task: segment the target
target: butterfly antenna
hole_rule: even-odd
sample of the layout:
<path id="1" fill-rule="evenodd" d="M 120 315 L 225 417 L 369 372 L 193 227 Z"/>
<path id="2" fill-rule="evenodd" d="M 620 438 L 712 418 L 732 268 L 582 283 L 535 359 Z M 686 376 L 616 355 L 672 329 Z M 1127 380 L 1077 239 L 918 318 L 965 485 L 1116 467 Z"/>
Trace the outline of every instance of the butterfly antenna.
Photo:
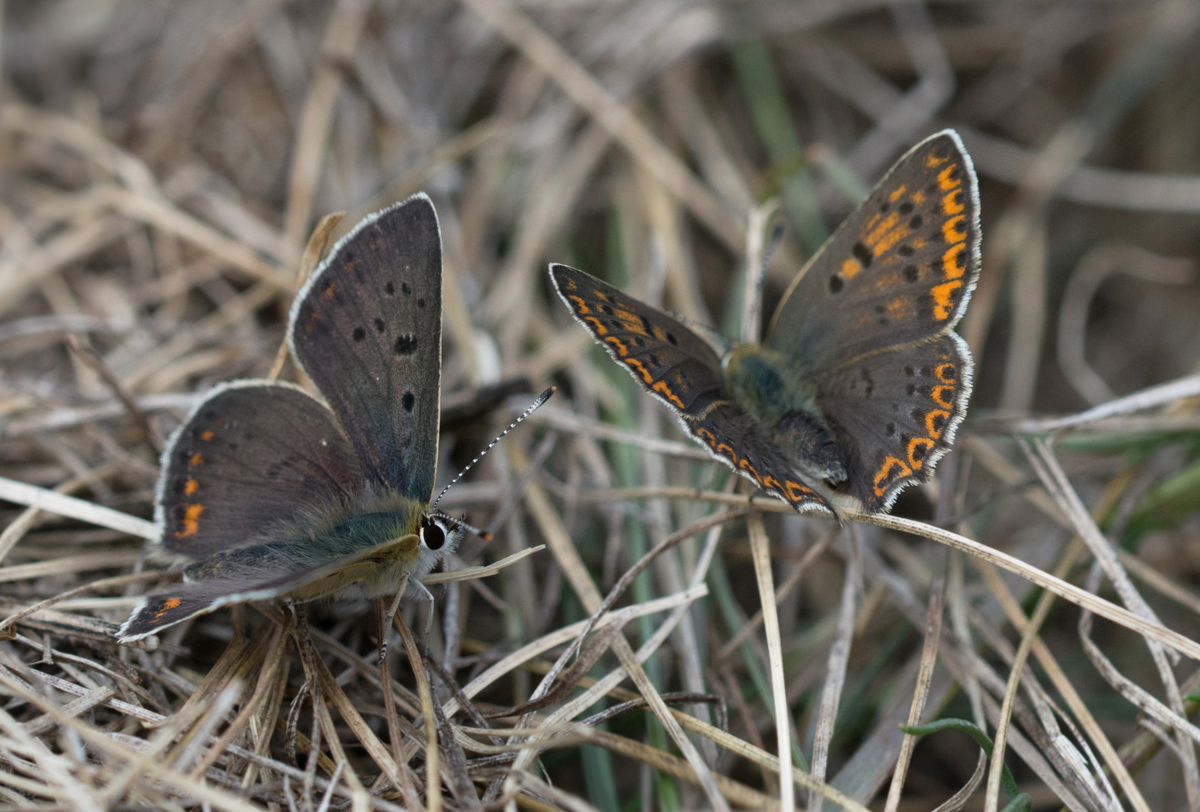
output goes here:
<path id="1" fill-rule="evenodd" d="M 476 535 L 485 541 L 491 541 L 493 537 L 492 533 L 470 524 L 466 520 L 465 514 L 459 517 L 454 517 L 442 511 L 438 510 L 426 514 L 431 518 L 436 517 L 442 519 Z"/>
<path id="2" fill-rule="evenodd" d="M 430 506 L 430 511 L 434 510 L 446 492 L 468 471 L 473 467 L 504 437 L 531 414 L 545 403 L 557 390 L 557 386 L 551 386 L 538 396 L 525 411 L 490 443 L 444 487 Z M 482 536 L 486 535 L 485 533 L 462 523 L 458 523 Z"/>

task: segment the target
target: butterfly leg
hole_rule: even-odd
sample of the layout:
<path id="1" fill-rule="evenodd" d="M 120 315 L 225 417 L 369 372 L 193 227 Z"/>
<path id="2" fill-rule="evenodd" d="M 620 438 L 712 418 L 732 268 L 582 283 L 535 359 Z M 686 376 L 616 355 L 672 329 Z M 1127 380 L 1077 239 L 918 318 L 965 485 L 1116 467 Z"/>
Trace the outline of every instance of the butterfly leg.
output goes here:
<path id="1" fill-rule="evenodd" d="M 408 588 L 409 578 L 405 576 L 387 608 L 383 618 L 383 626 L 379 639 L 379 653 L 378 662 L 383 662 L 386 657 L 388 644 L 394 617 L 399 608 L 400 603 Z"/>
<path id="2" fill-rule="evenodd" d="M 390 624 L 398 609 L 401 601 L 407 592 L 410 585 L 414 587 L 418 597 L 426 607 L 424 629 L 424 636 L 427 640 L 431 631 L 435 598 L 420 581 L 411 580 L 406 576 L 389 605 L 384 619 L 386 624 Z M 386 657 L 387 647 L 387 638 L 390 634 L 390 626 L 387 635 L 381 633 L 379 663 Z"/>
<path id="3" fill-rule="evenodd" d="M 379 656 L 376 664 L 385 664 L 386 656 L 391 629 L 391 615 L 387 614 L 387 607 L 391 604 L 386 602 L 383 597 L 375 599 L 377 636 Z"/>
<path id="4" fill-rule="evenodd" d="M 412 581 L 424 608 L 425 620 L 423 626 L 423 638 L 427 650 L 429 638 L 432 630 L 433 617 L 434 618 L 435 599 L 431 592 L 419 581 Z"/>

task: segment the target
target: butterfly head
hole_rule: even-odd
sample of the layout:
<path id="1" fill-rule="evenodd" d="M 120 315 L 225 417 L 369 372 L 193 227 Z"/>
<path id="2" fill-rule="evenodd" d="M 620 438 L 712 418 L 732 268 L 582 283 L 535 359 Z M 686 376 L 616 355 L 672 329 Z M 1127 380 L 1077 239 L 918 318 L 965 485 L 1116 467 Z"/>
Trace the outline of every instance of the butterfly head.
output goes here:
<path id="1" fill-rule="evenodd" d="M 467 532 L 475 529 L 460 519 L 456 519 L 440 511 L 432 511 L 421 518 L 419 532 L 418 532 L 423 556 L 427 553 L 440 559 L 455 551 Z"/>

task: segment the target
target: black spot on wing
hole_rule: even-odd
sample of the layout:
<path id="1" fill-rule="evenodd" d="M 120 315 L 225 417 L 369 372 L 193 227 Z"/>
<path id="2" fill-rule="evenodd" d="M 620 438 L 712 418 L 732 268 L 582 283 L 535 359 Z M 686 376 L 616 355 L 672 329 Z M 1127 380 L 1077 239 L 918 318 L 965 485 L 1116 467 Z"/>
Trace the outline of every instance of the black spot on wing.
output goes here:
<path id="1" fill-rule="evenodd" d="M 412 334 L 404 334 L 397 338 L 394 345 L 394 352 L 398 355 L 405 356 L 413 354 L 416 351 L 418 343 L 416 336 Z"/>

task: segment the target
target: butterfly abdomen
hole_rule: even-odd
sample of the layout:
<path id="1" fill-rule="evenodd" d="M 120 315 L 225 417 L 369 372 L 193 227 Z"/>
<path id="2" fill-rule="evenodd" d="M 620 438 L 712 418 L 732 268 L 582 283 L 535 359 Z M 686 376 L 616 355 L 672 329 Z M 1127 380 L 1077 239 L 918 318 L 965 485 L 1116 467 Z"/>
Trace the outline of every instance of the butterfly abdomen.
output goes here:
<path id="1" fill-rule="evenodd" d="M 774 426 L 773 437 L 798 470 L 811 476 L 837 483 L 844 481 L 847 476 L 846 462 L 843 454 L 830 431 L 814 415 L 802 410 L 794 410 L 784 415 Z"/>
<path id="2" fill-rule="evenodd" d="M 727 381 L 739 404 L 768 429 L 781 450 L 795 469 L 814 478 L 838 482 L 847 478 L 844 458 L 827 426 L 817 411 L 812 392 L 803 379 L 788 370 L 783 356 L 756 345 L 743 345 L 733 349 L 723 362 Z"/>

